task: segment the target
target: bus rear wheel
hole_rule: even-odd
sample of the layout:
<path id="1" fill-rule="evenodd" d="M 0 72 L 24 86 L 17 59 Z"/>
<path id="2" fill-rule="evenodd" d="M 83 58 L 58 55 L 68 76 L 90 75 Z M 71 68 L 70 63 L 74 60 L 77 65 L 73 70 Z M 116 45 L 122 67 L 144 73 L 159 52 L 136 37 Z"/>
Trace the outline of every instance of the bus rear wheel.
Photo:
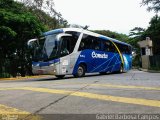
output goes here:
<path id="1" fill-rule="evenodd" d="M 65 75 L 54 75 L 59 79 L 60 79 L 64 78 Z"/>
<path id="2" fill-rule="evenodd" d="M 78 65 L 80 66 L 78 67 L 77 72 L 74 76 L 75 77 L 81 77 L 85 76 L 86 69 L 84 65 L 80 64 L 82 65 Z"/>
<path id="3" fill-rule="evenodd" d="M 121 65 L 119 72 L 122 73 L 124 72 L 123 65 Z"/>

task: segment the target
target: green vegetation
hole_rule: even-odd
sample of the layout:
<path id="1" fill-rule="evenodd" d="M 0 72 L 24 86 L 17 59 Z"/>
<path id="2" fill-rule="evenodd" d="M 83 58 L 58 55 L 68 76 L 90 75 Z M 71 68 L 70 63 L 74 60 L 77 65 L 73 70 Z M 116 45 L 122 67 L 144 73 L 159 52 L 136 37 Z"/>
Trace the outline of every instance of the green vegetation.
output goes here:
<path id="1" fill-rule="evenodd" d="M 150 37 L 152 39 L 153 43 L 153 53 L 156 55 L 160 55 L 160 15 L 159 17 L 157 13 L 160 11 L 160 0 L 142 0 L 142 5 L 146 6 L 144 5 L 148 6 L 147 10 L 149 11 L 154 10 L 156 14 L 151 20 L 149 24 L 150 24 L 149 26 L 145 31 L 143 35 L 143 36 Z"/>
<path id="2" fill-rule="evenodd" d="M 136 27 L 130 31 L 130 35 L 129 35 L 130 37 L 129 42 L 136 50 L 137 54 L 134 59 L 133 61 L 133 65 L 136 66 L 140 66 L 140 49 L 137 43 L 138 42 L 146 39 L 146 37 L 150 37 L 153 43 L 153 54 L 156 55 L 160 55 L 160 17 L 158 15 L 154 15 L 149 24 L 149 27 L 146 29 L 141 28 L 137 27 Z"/>
<path id="3" fill-rule="evenodd" d="M 95 30 L 92 32 L 95 32 L 109 37 L 114 38 L 118 40 L 120 40 L 124 42 L 128 42 L 129 38 L 127 35 L 123 34 L 121 34 L 107 30 Z"/>
<path id="4" fill-rule="evenodd" d="M 147 36 L 148 36 L 152 39 L 153 43 L 153 53 L 156 55 L 160 55 L 160 17 L 157 15 L 156 15 L 151 19 L 150 24 L 147 30 L 146 30 L 144 35 Z"/>
<path id="5" fill-rule="evenodd" d="M 158 0 L 142 0 L 142 5 L 145 5 L 143 6 L 147 5 L 148 6 L 147 10 L 149 11 L 154 10 L 155 12 L 159 12 L 160 10 L 160 1 Z"/>
<path id="6" fill-rule="evenodd" d="M 55 11 L 53 8 L 54 3 L 53 0 L 48 0 L 45 3 L 44 0 L 20 0 L 25 3 L 20 3 L 13 0 L 0 0 L 0 77 L 15 77 L 19 72 L 21 76 L 30 75 L 32 75 L 31 68 L 31 61 L 30 52 L 27 48 L 27 42 L 29 39 L 38 37 L 42 32 L 52 29 L 64 27 L 68 26 L 68 22 L 62 18 L 61 14 Z M 157 14 L 151 19 L 149 27 L 145 29 L 138 27 L 133 28 L 130 32 L 129 36 L 125 35 L 126 34 L 121 34 L 107 30 L 98 30 L 92 31 L 113 38 L 126 42 L 132 45 L 137 52 L 137 56 L 134 58 L 133 65 L 138 66 L 140 62 L 140 49 L 136 42 L 143 40 L 147 37 L 150 37 L 153 41 L 154 48 L 153 49 L 153 53 L 156 55 L 160 55 L 160 18 Z M 147 5 L 149 11 L 153 10 L 157 13 L 160 11 L 160 0 L 142 0 L 142 5 Z M 44 12 L 42 9 L 43 4 L 46 4 L 50 12 Z"/>
<path id="7" fill-rule="evenodd" d="M 130 31 L 130 35 L 128 36 L 130 36 L 129 43 L 135 47 L 133 48 L 137 48 L 136 49 L 137 54 L 133 60 L 133 65 L 136 66 L 140 66 L 140 49 L 138 45 L 137 44 L 138 41 L 144 40 L 147 38 L 145 37 L 150 37 L 153 42 L 153 53 L 155 56 L 155 57 L 160 55 L 160 15 L 159 17 L 157 13 L 160 11 L 160 1 L 158 0 L 142 0 L 142 5 L 144 6 L 148 6 L 147 10 L 149 11 L 149 12 L 153 10 L 156 14 L 154 17 L 153 15 L 153 17 L 149 23 L 149 27 L 147 29 L 139 28 L 141 27 L 136 27 Z M 151 69 L 156 69 L 156 70 L 160 69 L 159 66 L 155 67 L 156 66 L 151 66 L 150 70 Z M 157 64 L 160 62 L 158 61 L 154 61 L 154 63 L 155 65 L 155 62 L 159 62 Z"/>
<path id="8" fill-rule="evenodd" d="M 28 7 L 21 3 L 16 2 L 12 0 L 0 0 L 0 51 L 0 77 L 7 77 L 11 76 L 15 77 L 20 72 L 21 76 L 25 76 L 26 73 L 31 75 L 32 74 L 31 69 L 31 63 L 30 56 L 29 52 L 27 48 L 27 41 L 32 38 L 34 38 L 38 36 L 43 32 L 47 30 L 52 29 L 63 26 L 59 24 L 59 21 L 54 18 L 52 18 L 48 15 L 39 9 L 32 9 L 29 5 Z"/>

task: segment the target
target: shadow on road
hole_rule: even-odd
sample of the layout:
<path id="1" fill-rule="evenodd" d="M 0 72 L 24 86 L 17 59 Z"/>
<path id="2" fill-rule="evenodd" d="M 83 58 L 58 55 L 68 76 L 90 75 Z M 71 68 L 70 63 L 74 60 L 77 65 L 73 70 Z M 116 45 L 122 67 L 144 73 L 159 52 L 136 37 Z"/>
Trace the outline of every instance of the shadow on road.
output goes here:
<path id="1" fill-rule="evenodd" d="M 108 73 L 101 75 L 103 74 L 95 73 L 87 73 L 84 77 L 76 78 L 75 77 L 71 75 L 67 75 L 63 78 L 62 79 L 56 78 L 53 74 L 53 77 L 43 78 L 34 78 L 23 80 L 17 80 L 13 81 L 11 80 L 5 81 L 1 81 L 2 83 L 15 82 L 33 82 L 48 81 L 58 81 L 70 79 L 81 79 L 89 77 L 93 77 L 96 76 L 94 77 L 99 76 L 108 76 L 113 75 L 120 74 L 122 73 L 113 72 L 115 73 Z"/>
<path id="2" fill-rule="evenodd" d="M 122 74 L 123 73 L 114 72 L 112 73 L 108 73 L 101 75 L 103 74 L 96 73 L 92 74 L 94 73 L 90 74 L 86 74 L 84 77 L 76 78 L 73 76 L 72 75 L 66 76 L 65 77 L 60 79 L 58 78 L 52 77 L 54 78 L 48 78 L 44 79 L 46 78 L 42 79 L 32 80 L 30 81 L 49 81 L 53 80 L 51 81 L 55 80 L 58 81 L 56 80 L 61 80 L 74 79 L 81 79 L 89 77 L 100 76 L 105 76 L 118 74 Z"/>

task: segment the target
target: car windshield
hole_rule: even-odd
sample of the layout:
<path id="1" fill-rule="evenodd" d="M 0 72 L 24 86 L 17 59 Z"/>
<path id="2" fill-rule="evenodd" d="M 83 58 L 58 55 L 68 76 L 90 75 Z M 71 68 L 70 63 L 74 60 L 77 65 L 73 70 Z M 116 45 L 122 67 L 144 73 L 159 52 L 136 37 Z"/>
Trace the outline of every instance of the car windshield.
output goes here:
<path id="1" fill-rule="evenodd" d="M 44 37 L 32 42 L 31 44 L 32 48 L 32 57 L 33 61 L 45 61 L 56 58 L 57 56 L 58 58 L 59 43 L 56 38 L 57 34 L 52 34 L 54 35 L 49 35 Z"/>

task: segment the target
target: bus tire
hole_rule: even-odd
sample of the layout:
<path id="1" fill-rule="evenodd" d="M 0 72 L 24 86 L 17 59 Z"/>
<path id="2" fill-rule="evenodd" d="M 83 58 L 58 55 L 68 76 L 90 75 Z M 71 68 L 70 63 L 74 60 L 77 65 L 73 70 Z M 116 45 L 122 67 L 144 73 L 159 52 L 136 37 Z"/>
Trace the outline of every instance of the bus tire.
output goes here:
<path id="1" fill-rule="evenodd" d="M 54 75 L 59 79 L 60 79 L 64 78 L 65 75 Z"/>
<path id="2" fill-rule="evenodd" d="M 80 64 L 78 67 L 77 72 L 74 76 L 75 77 L 81 77 L 85 76 L 86 69 L 84 65 Z"/>
<path id="3" fill-rule="evenodd" d="M 98 74 L 102 75 L 106 75 L 107 73 L 105 72 L 101 72 Z"/>
<path id="4" fill-rule="evenodd" d="M 124 71 L 123 65 L 121 65 L 120 68 L 119 73 L 123 73 Z"/>

